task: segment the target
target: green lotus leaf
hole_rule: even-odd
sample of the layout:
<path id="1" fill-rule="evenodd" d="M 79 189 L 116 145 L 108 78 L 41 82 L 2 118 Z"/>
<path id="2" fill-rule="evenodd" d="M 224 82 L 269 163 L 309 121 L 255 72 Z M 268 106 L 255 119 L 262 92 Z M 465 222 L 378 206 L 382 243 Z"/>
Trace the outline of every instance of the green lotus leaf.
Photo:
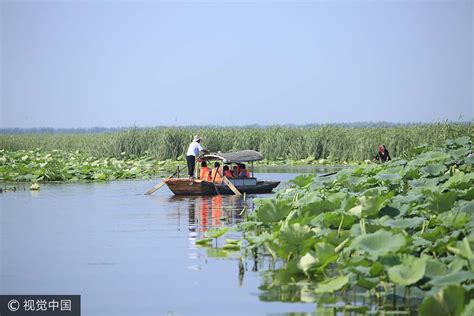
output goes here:
<path id="1" fill-rule="evenodd" d="M 431 164 L 421 168 L 421 171 L 429 176 L 433 177 L 437 177 L 445 173 L 447 169 L 447 167 L 443 164 L 439 163 L 437 164 Z"/>
<path id="2" fill-rule="evenodd" d="M 305 187 L 311 184 L 315 178 L 314 175 L 309 174 L 307 175 L 300 175 L 289 181 L 291 183 L 301 188 Z"/>
<path id="3" fill-rule="evenodd" d="M 471 156 L 467 156 L 465 159 L 465 163 L 468 165 L 474 165 L 474 155 L 469 155 Z"/>
<path id="4" fill-rule="evenodd" d="M 440 181 L 436 178 L 421 178 L 419 179 L 411 180 L 408 182 L 411 187 L 431 187 L 435 188 L 439 182 Z"/>
<path id="5" fill-rule="evenodd" d="M 462 212 L 471 215 L 474 211 L 474 200 L 472 201 L 468 201 L 470 202 L 463 203 L 459 206 L 460 208 L 460 212 Z"/>
<path id="6" fill-rule="evenodd" d="M 444 152 L 438 151 L 430 151 L 420 155 L 424 160 L 425 158 L 427 163 L 432 162 L 443 162 L 450 158 L 450 155 Z"/>
<path id="7" fill-rule="evenodd" d="M 400 181 L 402 178 L 400 174 L 396 173 L 380 173 L 376 175 L 375 178 L 384 182 L 389 182 L 391 183 L 396 182 L 400 182 Z"/>
<path id="8" fill-rule="evenodd" d="M 263 200 L 256 210 L 255 213 L 257 217 L 261 222 L 266 223 L 272 223 L 277 222 L 283 219 L 288 215 L 291 210 L 291 206 L 286 200 L 269 199 Z"/>
<path id="9" fill-rule="evenodd" d="M 427 277 L 432 279 L 438 277 L 446 275 L 447 268 L 445 264 L 439 260 L 437 259 L 432 258 L 428 258 L 426 262 L 425 275 Z"/>
<path id="10" fill-rule="evenodd" d="M 474 183 L 474 173 L 463 174 L 465 173 L 458 171 L 460 172 L 455 172 L 454 175 L 449 178 L 443 185 L 443 187 L 454 189 L 467 189 L 471 188 L 473 183 Z"/>
<path id="11" fill-rule="evenodd" d="M 465 146 L 470 144 L 470 137 L 468 136 L 463 136 L 458 138 L 457 138 L 453 141 L 455 145 L 460 146 Z"/>
<path id="12" fill-rule="evenodd" d="M 426 191 L 427 196 L 428 194 L 428 199 L 427 199 L 429 203 L 428 208 L 433 211 L 439 213 L 449 210 L 452 208 L 456 199 L 456 192 L 452 191 L 448 192 L 432 192 Z"/>
<path id="13" fill-rule="evenodd" d="M 315 252 L 317 260 L 317 263 L 318 267 L 324 268 L 325 267 L 331 263 L 336 261 L 338 257 L 334 246 L 331 244 L 324 242 L 320 242 L 315 244 Z"/>
<path id="14" fill-rule="evenodd" d="M 474 273 L 469 271 L 458 271 L 460 272 L 456 272 L 450 273 L 446 275 L 437 277 L 432 279 L 428 284 L 432 286 L 438 287 L 442 287 L 450 285 L 458 285 L 464 282 L 474 280 Z"/>
<path id="15" fill-rule="evenodd" d="M 392 192 L 385 193 L 380 193 L 380 191 L 376 189 L 370 189 L 365 192 L 358 200 L 358 205 L 349 210 L 350 213 L 359 217 L 366 217 L 373 216 L 379 213 L 379 212 L 389 201 L 389 199 L 393 197 L 394 193 Z"/>
<path id="16" fill-rule="evenodd" d="M 218 238 L 222 236 L 228 232 L 229 228 L 225 226 L 224 227 L 218 228 L 209 229 L 206 233 L 207 236 L 211 238 Z"/>
<path id="17" fill-rule="evenodd" d="M 280 235 L 280 239 L 283 243 L 288 252 L 291 252 L 295 254 L 300 254 L 305 253 L 313 246 L 315 242 L 314 237 L 314 232 L 306 225 L 301 225 L 297 223 L 288 226 L 281 230 Z"/>
<path id="18" fill-rule="evenodd" d="M 403 229 L 412 228 L 416 228 L 421 226 L 425 220 L 423 217 L 415 217 L 411 218 L 406 218 L 390 219 L 384 222 L 384 226 L 388 226 L 394 228 L 399 228 Z"/>
<path id="19" fill-rule="evenodd" d="M 417 167 L 411 166 L 407 166 L 401 171 L 401 175 L 404 180 L 411 180 L 420 178 L 421 175 L 419 170 Z"/>
<path id="20" fill-rule="evenodd" d="M 314 215 L 329 211 L 333 211 L 340 207 L 341 201 L 342 201 L 342 197 L 339 199 L 327 199 L 323 198 L 319 192 L 310 192 L 297 201 L 296 205 L 300 207 L 304 212 L 308 212 Z"/>
<path id="21" fill-rule="evenodd" d="M 337 277 L 325 280 L 325 281 L 318 283 L 316 289 L 315 287 L 315 292 L 318 293 L 332 293 L 344 287 L 349 281 L 349 280 L 348 276 L 342 275 Z"/>
<path id="22" fill-rule="evenodd" d="M 474 315 L 474 299 L 471 299 L 467 305 L 466 305 L 462 314 L 460 315 L 463 316 L 470 316 Z"/>
<path id="23" fill-rule="evenodd" d="M 261 245 L 266 242 L 271 240 L 272 239 L 272 235 L 267 232 L 263 232 L 263 233 L 257 236 L 251 236 L 249 235 L 245 236 L 245 239 L 251 244 L 257 245 L 257 246 Z"/>
<path id="24" fill-rule="evenodd" d="M 431 296 L 424 297 L 425 298 L 420 306 L 419 311 L 421 316 L 433 316 L 460 315 L 463 310 L 464 306 L 465 294 L 465 290 L 460 286 L 449 286 L 442 289 L 437 293 Z"/>
<path id="25" fill-rule="evenodd" d="M 470 150 L 469 148 L 458 148 L 460 149 L 452 150 L 450 152 L 454 158 L 462 158 L 468 155 Z"/>
<path id="26" fill-rule="evenodd" d="M 406 241 L 404 236 L 400 234 L 394 234 L 391 232 L 382 229 L 371 234 L 361 235 L 355 238 L 351 245 L 352 248 L 358 250 L 363 251 L 367 253 L 374 259 L 375 259 L 388 253 L 398 251 L 401 247 L 405 245 Z"/>
<path id="27" fill-rule="evenodd" d="M 369 290 L 375 288 L 380 282 L 380 278 L 378 277 L 369 278 L 367 277 L 361 277 L 357 279 L 357 285 L 361 286 L 361 287 Z"/>
<path id="28" fill-rule="evenodd" d="M 203 238 L 195 241 L 196 245 L 206 246 L 210 245 L 213 239 L 214 238 L 205 237 L 207 238 Z"/>
<path id="29" fill-rule="evenodd" d="M 338 212 L 329 212 L 324 214 L 322 221 L 327 227 L 331 227 L 337 230 L 339 226 L 343 229 L 350 229 L 355 222 L 356 222 L 357 218 L 356 216 L 349 214 L 345 214 Z"/>
<path id="30" fill-rule="evenodd" d="M 407 286 L 415 283 L 420 280 L 423 276 L 425 272 L 426 264 L 426 258 L 417 258 L 411 255 L 407 255 L 402 257 L 402 264 L 390 267 L 387 271 L 391 281 L 397 284 Z"/>

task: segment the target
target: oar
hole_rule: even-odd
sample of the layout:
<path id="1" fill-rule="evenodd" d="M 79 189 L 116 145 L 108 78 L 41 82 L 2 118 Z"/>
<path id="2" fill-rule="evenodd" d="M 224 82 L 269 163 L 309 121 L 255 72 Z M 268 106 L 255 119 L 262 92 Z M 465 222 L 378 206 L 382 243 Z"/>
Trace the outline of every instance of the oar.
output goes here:
<path id="1" fill-rule="evenodd" d="M 147 195 L 150 195 L 159 189 L 163 186 L 165 185 L 165 180 L 166 180 L 170 179 L 176 175 L 178 171 L 172 174 L 172 175 L 165 179 L 164 179 L 158 184 L 149 189 L 148 191 L 143 194 Z"/>
<path id="2" fill-rule="evenodd" d="M 235 195 L 240 196 L 241 194 L 240 192 L 226 176 L 225 176 L 222 178 L 223 180 L 229 187 L 234 193 Z"/>

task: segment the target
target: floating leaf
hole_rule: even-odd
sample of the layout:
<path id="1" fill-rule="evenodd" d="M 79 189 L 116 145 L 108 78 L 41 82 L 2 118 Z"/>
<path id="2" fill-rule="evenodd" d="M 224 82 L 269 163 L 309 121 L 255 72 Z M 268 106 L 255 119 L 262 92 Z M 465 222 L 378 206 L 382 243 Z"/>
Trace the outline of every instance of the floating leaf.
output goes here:
<path id="1" fill-rule="evenodd" d="M 316 293 L 332 293 L 335 291 L 339 290 L 343 287 L 349 282 L 349 278 L 344 275 L 342 275 L 337 277 L 329 279 L 326 280 L 317 284 L 317 286 L 315 290 Z"/>
<path id="2" fill-rule="evenodd" d="M 206 234 L 208 236 L 211 238 L 218 238 L 222 236 L 228 232 L 229 228 L 225 226 L 224 227 L 218 228 L 214 228 L 207 231 Z"/>

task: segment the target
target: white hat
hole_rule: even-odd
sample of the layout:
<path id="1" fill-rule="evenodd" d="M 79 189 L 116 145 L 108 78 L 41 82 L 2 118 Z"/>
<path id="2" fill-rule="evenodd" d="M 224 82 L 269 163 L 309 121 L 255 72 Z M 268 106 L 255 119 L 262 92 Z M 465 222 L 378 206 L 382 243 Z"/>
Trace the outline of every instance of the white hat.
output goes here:
<path id="1" fill-rule="evenodd" d="M 193 142 L 197 142 L 197 141 L 201 140 L 201 137 L 197 135 L 196 134 L 193 138 Z"/>

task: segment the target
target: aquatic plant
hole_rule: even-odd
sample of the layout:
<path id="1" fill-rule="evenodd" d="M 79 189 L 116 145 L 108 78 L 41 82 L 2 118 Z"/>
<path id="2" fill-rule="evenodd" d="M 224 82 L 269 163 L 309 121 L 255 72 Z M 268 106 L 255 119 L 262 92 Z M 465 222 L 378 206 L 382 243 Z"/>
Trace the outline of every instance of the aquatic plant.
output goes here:
<path id="1" fill-rule="evenodd" d="M 395 159 L 389 163 L 349 167 L 330 177 L 299 176 L 292 181 L 290 187 L 271 198 L 259 200 L 257 207 L 240 226 L 243 233 L 242 249 L 245 253 L 254 255 L 259 252 L 281 263 L 281 267 L 267 275 L 262 290 L 264 299 L 289 300 L 282 292 L 290 286 L 299 286 L 295 300 L 316 302 L 325 307 L 341 308 L 341 301 L 345 301 L 346 311 L 356 307 L 351 296 L 363 296 L 370 308 L 385 309 L 389 303 L 392 309 L 401 296 L 407 309 L 417 310 L 421 315 L 471 315 L 474 304 L 474 155 L 472 151 L 472 137 L 463 137 L 447 141 L 443 147 L 415 147 L 412 159 Z M 338 293 L 338 300 L 334 300 L 331 293 Z"/>
<path id="2" fill-rule="evenodd" d="M 274 126 L 258 128 L 254 127 L 172 127 L 150 128 L 132 128 L 120 131 L 95 133 L 74 133 L 4 134 L 0 135 L 0 148 L 11 151 L 40 149 L 49 150 L 80 151 L 95 157 L 113 157 L 120 159 L 127 157 L 150 156 L 157 160 L 176 159 L 182 158 L 193 135 L 198 134 L 203 136 L 203 145 L 211 151 L 229 151 L 247 149 L 253 149 L 261 152 L 267 160 L 264 164 L 287 164 L 292 165 L 305 164 L 333 164 L 337 162 L 370 160 L 375 156 L 378 145 L 385 144 L 393 157 L 406 156 L 412 149 L 421 144 L 440 145 L 448 139 L 466 135 L 474 135 L 473 125 L 469 123 L 438 123 L 436 124 L 416 124 L 401 126 L 381 126 L 377 125 L 356 127 L 332 125 L 301 127 Z"/>
<path id="3" fill-rule="evenodd" d="M 148 178 L 154 175 L 161 174 L 169 174 L 170 170 L 175 170 L 179 162 L 175 161 L 157 161 L 151 157 L 131 158 L 133 157 L 119 159 L 115 158 L 97 158 L 79 151 L 72 152 L 57 150 L 46 151 L 38 150 L 21 150 L 13 152 L 1 149 L 0 152 L 0 181 L 22 181 L 41 182 L 48 181 L 102 181 L 120 179 Z"/>

